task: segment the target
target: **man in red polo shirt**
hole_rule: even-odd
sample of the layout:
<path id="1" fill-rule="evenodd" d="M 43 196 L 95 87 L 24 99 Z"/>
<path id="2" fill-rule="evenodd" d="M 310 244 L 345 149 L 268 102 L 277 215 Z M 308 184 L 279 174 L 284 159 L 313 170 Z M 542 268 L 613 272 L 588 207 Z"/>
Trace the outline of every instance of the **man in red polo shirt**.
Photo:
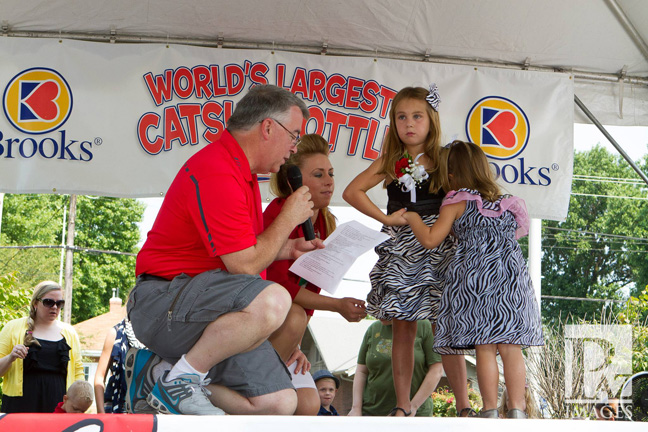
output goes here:
<path id="1" fill-rule="evenodd" d="M 283 323 L 291 304 L 291 298 L 283 287 L 260 277 L 270 263 L 278 259 L 295 258 L 306 252 L 323 246 L 321 241 L 288 240 L 289 235 L 296 226 L 312 216 L 312 204 L 307 186 L 294 192 L 273 224 L 264 230 L 256 173 L 276 172 L 296 149 L 302 124 L 308 113 L 305 103 L 293 94 L 276 86 L 266 85 L 253 87 L 238 103 L 221 138 L 198 152 L 185 163 L 170 186 L 155 222 L 137 258 L 136 272 L 139 277 L 128 301 L 128 312 L 136 337 L 153 352 L 129 352 L 126 362 L 126 375 L 129 385 L 126 405 L 134 407 L 145 397 L 150 406 L 163 413 L 186 414 L 273 414 L 290 415 L 296 408 L 296 398 L 289 373 L 266 338 Z M 151 370 L 160 357 L 176 365 L 153 383 Z"/>

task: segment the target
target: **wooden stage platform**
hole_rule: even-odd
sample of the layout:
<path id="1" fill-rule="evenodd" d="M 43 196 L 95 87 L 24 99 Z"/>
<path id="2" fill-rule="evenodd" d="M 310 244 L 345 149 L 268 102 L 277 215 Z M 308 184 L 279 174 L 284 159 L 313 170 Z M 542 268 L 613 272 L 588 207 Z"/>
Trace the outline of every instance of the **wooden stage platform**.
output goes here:
<path id="1" fill-rule="evenodd" d="M 278 416 L 187 416 L 88 414 L 13 414 L 0 417 L 0 432 L 199 432 L 203 431 L 230 432 L 285 432 L 290 430 L 305 432 L 463 432 L 476 429 L 480 432 L 529 432 L 533 431 L 570 432 L 585 430 L 589 432 L 644 432 L 648 429 L 646 423 L 584 420 L 499 420 L 472 418 L 447 418 L 439 417 L 417 418 L 369 417 L 300 417 Z"/>

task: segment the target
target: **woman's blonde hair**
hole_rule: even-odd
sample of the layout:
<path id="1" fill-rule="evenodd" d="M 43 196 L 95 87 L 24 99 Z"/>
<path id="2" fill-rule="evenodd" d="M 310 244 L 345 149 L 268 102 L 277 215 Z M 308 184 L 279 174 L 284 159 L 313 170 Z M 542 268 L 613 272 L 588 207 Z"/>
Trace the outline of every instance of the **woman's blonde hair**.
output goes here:
<path id="1" fill-rule="evenodd" d="M 542 418 L 541 414 L 539 410 L 538 405 L 532 392 L 530 388 L 527 383 L 525 386 L 525 400 L 527 417 L 530 419 L 538 419 Z M 499 412 L 502 417 L 505 418 L 509 410 L 507 400 L 507 389 L 505 388 L 500 399 L 500 405 L 498 409 Z"/>
<path id="2" fill-rule="evenodd" d="M 431 164 L 427 171 L 431 178 L 431 182 L 429 192 L 434 193 L 438 192 L 442 185 L 442 179 L 439 167 L 439 153 L 441 146 L 441 130 L 439 114 L 426 100 L 429 91 L 422 87 L 406 87 L 399 91 L 393 99 L 389 115 L 390 125 L 388 133 L 385 137 L 382 148 L 382 163 L 378 173 L 386 176 L 384 187 L 396 179 L 395 170 L 396 162 L 401 159 L 405 151 L 405 147 L 398 135 L 396 124 L 396 111 L 400 102 L 410 99 L 424 101 L 426 108 L 426 112 L 429 118 L 430 123 L 430 127 L 424 148 L 424 152 L 429 159 Z"/>
<path id="3" fill-rule="evenodd" d="M 317 134 L 308 134 L 302 136 L 299 142 L 296 153 L 291 155 L 288 161 L 282 166 L 278 172 L 271 175 L 270 184 L 271 192 L 278 197 L 283 198 L 287 198 L 292 192 L 287 177 L 288 167 L 295 165 L 301 169 L 306 159 L 311 156 L 318 154 L 329 156 L 330 148 L 329 144 L 324 138 Z M 327 207 L 319 210 L 324 218 L 326 226 L 326 236 L 330 235 L 336 228 L 336 220 L 334 216 Z"/>
<path id="4" fill-rule="evenodd" d="M 477 190 L 485 200 L 493 202 L 501 196 L 501 192 L 485 154 L 481 148 L 473 143 L 456 140 L 449 144 L 447 150 L 443 152 L 443 159 L 441 171 L 443 172 L 443 188 L 447 191 L 454 189 L 466 188 Z M 452 175 L 452 180 L 451 182 L 448 175 Z"/>
<path id="5" fill-rule="evenodd" d="M 28 324 L 24 339 L 24 345 L 29 346 L 33 345 L 40 346 L 38 340 L 33 337 L 33 332 L 35 324 L 36 312 L 36 304 L 48 293 L 52 291 L 58 290 L 62 291 L 62 287 L 58 283 L 51 281 L 41 281 L 34 289 L 30 305 L 29 316 L 26 324 Z"/>

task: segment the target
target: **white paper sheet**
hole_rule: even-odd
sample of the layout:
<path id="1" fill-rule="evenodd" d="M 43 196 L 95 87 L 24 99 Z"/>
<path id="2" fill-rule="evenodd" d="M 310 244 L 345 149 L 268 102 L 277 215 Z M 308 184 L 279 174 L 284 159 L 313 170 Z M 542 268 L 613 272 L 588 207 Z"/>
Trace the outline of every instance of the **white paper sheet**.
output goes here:
<path id="1" fill-rule="evenodd" d="M 358 257 L 377 245 L 388 239 L 388 235 L 369 228 L 356 221 L 349 221 L 339 226 L 324 242 L 325 248 L 310 252 L 302 256 L 295 261 L 289 270 L 330 293 L 334 295 L 343 277 Z"/>

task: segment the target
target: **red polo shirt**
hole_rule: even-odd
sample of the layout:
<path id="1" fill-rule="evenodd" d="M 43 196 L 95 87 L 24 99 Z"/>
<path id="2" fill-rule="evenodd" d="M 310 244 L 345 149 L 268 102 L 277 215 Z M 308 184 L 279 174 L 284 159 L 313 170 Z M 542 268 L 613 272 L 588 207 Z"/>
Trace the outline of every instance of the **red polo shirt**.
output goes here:
<path id="1" fill-rule="evenodd" d="M 302 287 L 302 286 L 311 291 L 317 293 L 321 292 L 320 288 L 304 280 L 295 274 L 289 271 L 290 266 L 294 263 L 294 260 L 279 260 L 272 263 L 267 270 L 267 279 L 272 281 L 278 283 L 288 290 L 293 301 Z M 265 226 L 269 227 L 279 214 L 285 203 L 285 199 L 281 198 L 275 198 L 267 207 L 263 215 Z M 326 221 L 320 211 L 314 225 L 314 230 L 317 237 L 323 240 L 327 239 Z M 290 234 L 289 239 L 294 239 L 304 237 L 304 234 L 300 224 Z M 307 315 L 312 316 L 314 311 L 311 309 L 304 309 Z"/>
<path id="2" fill-rule="evenodd" d="M 227 270 L 219 256 L 245 249 L 256 244 L 256 238 L 263 230 L 260 194 L 256 174 L 251 173 L 248 160 L 239 145 L 229 132 L 225 131 L 219 140 L 208 145 L 193 156 L 183 165 L 170 186 L 153 226 L 147 235 L 147 239 L 137 257 L 136 275 L 144 273 L 170 279 L 182 273 L 192 276 L 218 268 Z"/>

